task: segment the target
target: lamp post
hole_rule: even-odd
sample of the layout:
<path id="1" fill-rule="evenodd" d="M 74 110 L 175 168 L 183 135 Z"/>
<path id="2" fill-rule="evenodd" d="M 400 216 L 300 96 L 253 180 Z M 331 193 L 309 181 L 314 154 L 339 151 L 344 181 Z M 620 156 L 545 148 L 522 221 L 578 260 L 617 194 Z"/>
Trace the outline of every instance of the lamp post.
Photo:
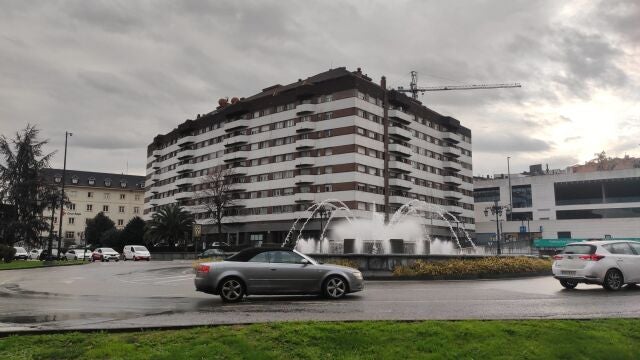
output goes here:
<path id="1" fill-rule="evenodd" d="M 62 226 L 64 210 L 64 204 L 66 173 L 66 163 L 67 147 L 67 143 L 68 137 L 74 135 L 70 132 L 65 132 L 65 138 L 64 159 L 63 163 L 62 184 L 61 190 L 60 207 L 59 225 L 58 234 L 58 257 L 60 254 L 61 244 Z"/>
<path id="2" fill-rule="evenodd" d="M 500 228 L 499 219 L 503 212 L 503 211 L 508 212 L 511 208 L 508 206 L 503 206 L 499 205 L 497 200 L 494 200 L 494 204 L 491 206 L 485 208 L 484 211 L 485 216 L 489 216 L 489 212 L 490 213 L 496 216 L 496 231 L 497 251 L 497 255 L 501 255 L 501 246 L 500 239 L 501 235 Z"/>
<path id="3" fill-rule="evenodd" d="M 326 208 L 323 204 L 316 211 L 314 216 L 317 215 L 320 219 L 320 221 L 319 240 L 322 241 L 321 237 L 324 227 L 324 219 L 328 219 L 331 215 L 331 210 Z"/>
<path id="4" fill-rule="evenodd" d="M 510 174 L 510 156 L 508 156 L 507 159 L 507 165 L 508 169 L 507 173 L 508 179 L 509 202 L 509 204 L 513 204 L 512 199 L 512 190 Z M 507 221 L 509 221 L 511 220 L 511 216 L 510 209 L 508 209 L 506 214 L 507 216 Z"/>

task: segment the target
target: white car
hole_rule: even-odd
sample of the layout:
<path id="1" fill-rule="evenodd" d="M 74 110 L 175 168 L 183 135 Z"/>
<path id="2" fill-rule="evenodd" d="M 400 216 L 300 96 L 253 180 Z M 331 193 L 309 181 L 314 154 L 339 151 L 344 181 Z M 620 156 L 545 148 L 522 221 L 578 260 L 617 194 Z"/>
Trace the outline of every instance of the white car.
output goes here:
<path id="1" fill-rule="evenodd" d="M 92 254 L 93 253 L 89 250 L 77 249 L 70 249 L 63 255 L 69 260 L 89 260 Z"/>
<path id="2" fill-rule="evenodd" d="M 135 260 L 133 261 L 141 260 L 145 260 L 150 261 L 151 256 L 149 250 L 145 246 L 137 245 L 126 245 L 123 249 L 123 260 Z"/>
<path id="3" fill-rule="evenodd" d="M 17 251 L 16 252 L 14 256 L 14 259 L 18 259 L 27 260 L 29 256 L 29 255 L 26 250 L 22 247 L 15 247 L 13 248 Z"/>
<path id="4" fill-rule="evenodd" d="M 39 259 L 40 255 L 41 254 L 43 250 L 41 249 L 33 249 L 29 251 L 28 259 L 35 260 Z"/>
<path id="5" fill-rule="evenodd" d="M 631 241 L 591 241 L 568 244 L 562 253 L 555 255 L 552 269 L 554 277 L 559 280 L 561 285 L 569 290 L 576 287 L 578 283 L 596 284 L 601 285 L 608 290 L 618 290 L 625 284 L 633 284 L 640 283 L 640 243 Z"/>

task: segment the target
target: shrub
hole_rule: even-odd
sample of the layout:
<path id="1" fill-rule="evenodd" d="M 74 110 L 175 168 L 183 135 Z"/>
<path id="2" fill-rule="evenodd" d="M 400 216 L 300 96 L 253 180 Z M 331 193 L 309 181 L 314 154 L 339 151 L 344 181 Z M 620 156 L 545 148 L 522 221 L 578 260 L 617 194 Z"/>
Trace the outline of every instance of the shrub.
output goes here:
<path id="1" fill-rule="evenodd" d="M 323 263 L 349 267 L 356 269 L 360 268 L 359 267 L 359 263 L 356 261 L 351 259 L 341 258 L 331 258 L 327 260 Z"/>
<path id="2" fill-rule="evenodd" d="M 485 257 L 487 258 L 465 259 L 454 259 L 441 262 L 428 262 L 419 260 L 409 265 L 396 267 L 393 272 L 394 276 L 439 276 L 497 274 L 522 273 L 538 272 L 549 271 L 551 267 L 551 260 L 545 259 L 526 257 Z"/>
<path id="3" fill-rule="evenodd" d="M 13 246 L 0 245 L 0 258 L 4 260 L 5 263 L 10 263 L 14 258 L 16 251 L 16 250 Z"/>

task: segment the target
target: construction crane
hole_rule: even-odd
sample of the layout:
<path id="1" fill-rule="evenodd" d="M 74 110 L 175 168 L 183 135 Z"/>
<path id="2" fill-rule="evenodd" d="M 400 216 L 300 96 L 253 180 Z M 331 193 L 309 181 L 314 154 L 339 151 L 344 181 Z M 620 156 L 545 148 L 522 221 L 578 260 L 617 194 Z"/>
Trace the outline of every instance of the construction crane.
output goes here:
<path id="1" fill-rule="evenodd" d="M 397 91 L 401 92 L 410 93 L 412 94 L 412 98 L 418 100 L 418 93 L 424 94 L 424 92 L 431 91 L 460 90 L 490 89 L 501 88 L 517 88 L 522 87 L 520 83 L 491 84 L 469 85 L 457 85 L 441 86 L 419 87 L 417 86 L 417 82 L 418 76 L 417 71 L 411 71 L 411 81 L 409 89 L 405 89 L 402 87 L 398 87 Z"/>

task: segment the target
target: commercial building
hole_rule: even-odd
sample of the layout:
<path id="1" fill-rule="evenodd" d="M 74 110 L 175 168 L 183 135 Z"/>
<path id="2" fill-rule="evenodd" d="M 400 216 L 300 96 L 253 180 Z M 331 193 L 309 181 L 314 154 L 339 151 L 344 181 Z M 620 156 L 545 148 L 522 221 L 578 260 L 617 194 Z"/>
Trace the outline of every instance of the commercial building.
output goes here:
<path id="1" fill-rule="evenodd" d="M 474 185 L 476 232 L 478 242 L 482 244 L 494 240 L 497 231 L 495 217 L 490 211 L 486 215 L 484 210 L 496 201 L 503 206 L 511 204 L 511 213 L 504 211 L 498 220 L 504 241 L 527 239 L 563 240 L 617 238 L 640 238 L 640 160 L 635 167 L 627 167 L 622 170 L 605 170 L 616 166 L 602 167 L 582 166 L 570 167 L 565 170 L 543 171 L 539 165 L 526 174 L 511 174 L 511 196 L 509 192 L 509 176 L 500 176 L 489 179 L 475 178 Z M 562 245 L 567 241 L 556 241 L 552 243 Z"/>
<path id="2" fill-rule="evenodd" d="M 178 203 L 195 214 L 197 222 L 205 225 L 203 233 L 211 235 L 218 232 L 198 199 L 206 174 L 220 166 L 234 169 L 228 181 L 234 184 L 234 192 L 237 202 L 224 220 L 224 231 L 231 243 L 246 243 L 250 241 L 282 243 L 296 218 L 309 218 L 307 209 L 311 203 L 330 199 L 342 201 L 356 217 L 371 218 L 374 212 L 390 215 L 403 204 L 415 199 L 434 204 L 458 216 L 458 226 L 473 234 L 471 132 L 452 117 L 441 115 L 399 92 L 387 89 L 384 77 L 378 85 L 360 70 L 352 72 L 341 67 L 284 85 L 271 86 L 250 97 L 220 101 L 220 107 L 193 120 L 187 120 L 169 133 L 156 136 L 148 147 L 144 214 L 146 218 L 163 206 Z M 448 224 L 433 213 L 425 212 L 424 222 L 434 236 L 451 237 Z M 306 229 L 319 230 L 321 218 L 310 219 Z M 338 211 L 335 216 L 344 216 L 346 211 Z"/>
<path id="3" fill-rule="evenodd" d="M 62 222 L 62 239 L 67 243 L 74 242 L 82 245 L 84 238 L 84 232 L 87 220 L 95 217 L 97 213 L 102 212 L 113 221 L 118 229 L 122 229 L 133 217 L 138 216 L 142 217 L 144 202 L 144 177 L 140 176 L 70 170 L 66 170 L 65 181 L 65 193 L 70 203 L 65 207 Z M 42 174 L 47 182 L 57 185 L 62 185 L 63 169 L 45 169 Z M 54 235 L 58 235 L 59 221 L 59 207 L 53 215 Z M 50 206 L 43 215 L 49 224 L 51 221 L 52 215 Z M 46 239 L 50 233 L 44 232 L 41 237 Z"/>

